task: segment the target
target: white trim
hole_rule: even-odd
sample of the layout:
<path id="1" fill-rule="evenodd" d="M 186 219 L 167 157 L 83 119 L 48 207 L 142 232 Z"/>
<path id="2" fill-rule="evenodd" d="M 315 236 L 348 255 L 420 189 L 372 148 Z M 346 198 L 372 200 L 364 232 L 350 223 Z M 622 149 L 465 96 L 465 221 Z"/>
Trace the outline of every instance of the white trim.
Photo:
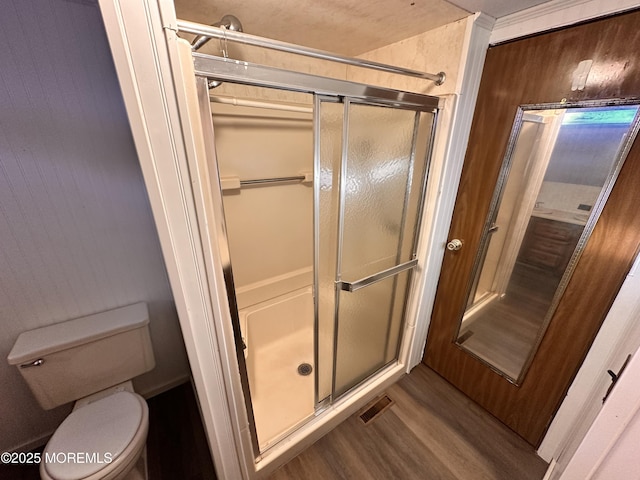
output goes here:
<path id="1" fill-rule="evenodd" d="M 186 148 L 186 157 L 191 179 L 190 185 L 198 220 L 194 233 L 200 233 L 205 266 L 208 278 L 209 299 L 213 310 L 213 325 L 217 333 L 216 341 L 219 349 L 231 422 L 236 441 L 236 450 L 245 478 L 252 478 L 254 457 L 247 413 L 236 354 L 235 342 L 224 275 L 222 268 L 227 262 L 222 259 L 228 254 L 217 246 L 222 245 L 219 233 L 225 230 L 224 217 L 213 213 L 222 210 L 222 195 L 220 190 L 214 191 L 211 186 L 221 185 L 217 170 L 211 173 L 207 165 L 211 158 L 215 158 L 215 152 L 208 143 L 209 138 L 203 133 L 205 128 L 211 128 L 211 114 L 208 91 L 202 92 L 196 89 L 196 82 L 207 82 L 203 80 L 196 80 L 191 47 L 188 41 L 178 37 L 174 31 L 167 29 L 166 32 L 176 85 L 182 85 L 182 91 L 175 92 L 178 102 L 180 119 Z M 204 106 L 206 114 L 200 109 Z"/>
<path id="2" fill-rule="evenodd" d="M 458 96 L 453 95 L 447 99 L 442 114 L 450 116 L 440 119 L 431 166 L 424 218 L 427 225 L 421 236 L 418 252 L 421 259 L 425 259 L 425 264 L 418 267 L 422 273 L 422 283 L 417 290 L 422 292 L 416 319 L 414 339 L 410 347 L 409 357 L 407 366 L 409 370 L 419 363 L 422 359 L 443 258 L 463 164 L 476 101 L 490 35 L 493 19 L 484 14 L 476 14 L 468 17 L 456 91 Z"/>
<path id="3" fill-rule="evenodd" d="M 635 421 L 637 425 L 640 408 L 640 355 L 636 353 L 631 359 L 624 373 L 620 378 L 584 439 L 566 467 L 558 477 L 555 473 L 552 477 L 562 480 L 588 480 L 592 478 L 603 478 L 600 469 L 606 463 L 606 458 L 618 448 L 633 439 L 623 437 L 625 432 Z M 637 458 L 627 458 L 627 478 L 637 478 L 638 471 L 634 471 L 637 462 Z M 638 448 L 634 444 L 633 449 Z"/>
<path id="4" fill-rule="evenodd" d="M 496 22 L 489 43 L 494 44 L 556 28 L 571 25 L 576 23 L 627 10 L 640 6 L 637 0 L 556 0 L 499 18 Z"/>
<path id="5" fill-rule="evenodd" d="M 459 332 L 462 333 L 465 328 L 470 327 L 473 322 L 477 319 L 476 316 L 500 297 L 497 293 L 486 293 L 481 299 L 475 302 L 472 306 L 467 308 L 464 314 L 460 324 Z"/>
<path id="6" fill-rule="evenodd" d="M 556 465 L 556 461 L 555 459 L 551 459 L 547 470 L 542 480 L 550 480 L 555 470 Z"/>
<path id="7" fill-rule="evenodd" d="M 37 448 L 42 447 L 47 444 L 52 436 L 55 432 L 56 428 L 54 428 L 49 431 L 41 434 L 32 439 L 25 442 L 18 444 L 6 449 L 6 451 L 11 452 L 29 452 Z"/>
<path id="8" fill-rule="evenodd" d="M 160 240 L 187 351 L 215 466 L 219 478 L 243 478 L 241 462 L 238 457 L 235 433 L 240 427 L 234 423 L 227 397 L 225 379 L 214 324 L 213 310 L 198 229 L 187 164 L 185 140 L 182 135 L 177 97 L 184 89 L 184 85 L 177 84 L 173 74 L 169 47 L 164 36 L 160 10 L 157 2 L 140 0 L 99 0 L 100 7 L 127 111 L 131 128 Z M 164 5 L 163 15 L 171 15 L 172 5 Z"/>
<path id="9" fill-rule="evenodd" d="M 139 391 L 136 388 L 136 392 L 138 393 L 146 399 L 151 398 L 166 392 L 183 384 L 191 381 L 190 375 L 186 374 L 182 374 L 171 379 L 159 385 L 154 385 L 152 388 Z"/>

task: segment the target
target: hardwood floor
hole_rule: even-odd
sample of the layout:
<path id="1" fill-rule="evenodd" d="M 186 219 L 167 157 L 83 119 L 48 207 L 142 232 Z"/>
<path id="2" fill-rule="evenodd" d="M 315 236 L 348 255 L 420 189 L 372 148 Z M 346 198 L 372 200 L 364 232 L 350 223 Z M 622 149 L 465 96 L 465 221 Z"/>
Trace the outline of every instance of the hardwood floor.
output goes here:
<path id="1" fill-rule="evenodd" d="M 357 415 L 352 416 L 293 460 L 273 473 L 269 480 L 338 480 L 342 479 L 393 480 L 431 479 L 452 480 L 540 480 L 544 475 L 547 465 L 535 453 L 532 447 L 427 367 L 421 364 L 386 392 L 396 402 L 369 424 L 364 425 Z M 148 400 L 150 415 L 150 429 L 147 445 L 150 480 L 207 480 L 216 478 L 196 403 L 190 384 L 185 384 Z M 37 464 L 28 467 L 0 465 L 0 478 L 8 480 L 39 480 Z"/>
<path id="2" fill-rule="evenodd" d="M 389 480 L 393 479 L 492 480 L 541 480 L 546 470 L 546 463 L 536 455 L 531 446 L 427 367 L 420 364 L 411 373 L 387 390 L 387 394 L 396 402 L 371 423 L 365 426 L 355 414 L 308 449 L 272 474 L 268 480 L 317 480 L 348 479 Z"/>
<path id="3" fill-rule="evenodd" d="M 149 408 L 149 430 L 147 445 L 149 480 L 215 480 L 216 476 L 194 394 L 190 383 L 186 383 L 147 400 Z M 39 480 L 38 465 L 0 465 L 0 480 Z M 33 451 L 43 451 L 42 448 Z"/>

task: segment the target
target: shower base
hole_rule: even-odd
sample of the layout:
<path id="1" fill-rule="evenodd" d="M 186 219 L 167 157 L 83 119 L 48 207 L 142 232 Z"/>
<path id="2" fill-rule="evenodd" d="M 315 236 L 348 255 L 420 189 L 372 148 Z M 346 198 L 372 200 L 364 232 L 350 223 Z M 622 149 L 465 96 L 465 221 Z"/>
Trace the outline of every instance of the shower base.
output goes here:
<path id="1" fill-rule="evenodd" d="M 303 376 L 298 373 L 298 366 L 306 362 L 314 368 L 313 359 L 314 346 L 313 335 L 313 301 L 311 288 L 307 287 L 248 308 L 240 312 L 245 326 L 245 340 L 247 344 L 246 359 L 254 415 L 259 445 L 262 451 L 271 446 L 303 423 L 314 414 L 314 375 Z"/>

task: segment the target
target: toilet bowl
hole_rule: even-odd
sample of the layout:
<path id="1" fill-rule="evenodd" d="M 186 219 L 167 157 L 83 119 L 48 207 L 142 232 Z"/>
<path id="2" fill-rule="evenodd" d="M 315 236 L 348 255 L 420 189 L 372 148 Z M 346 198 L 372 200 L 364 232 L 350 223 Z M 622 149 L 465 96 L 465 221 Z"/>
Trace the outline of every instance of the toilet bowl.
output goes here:
<path id="1" fill-rule="evenodd" d="M 137 394 L 127 391 L 119 391 L 74 410 L 60 425 L 44 449 L 40 466 L 40 475 L 43 480 L 81 480 L 142 479 L 146 478 L 145 465 L 133 472 L 144 450 L 148 429 L 148 408 L 144 399 Z"/>
<path id="2" fill-rule="evenodd" d="M 10 364 L 16 365 L 42 407 L 48 409 L 76 400 L 73 410 L 55 431 L 42 453 L 40 465 L 40 475 L 43 480 L 147 480 L 147 474 L 145 445 L 149 426 L 147 404 L 143 397 L 134 392 L 132 378 L 152 369 L 155 365 L 148 328 L 149 320 L 146 304 L 141 303 L 25 332 L 19 336 L 8 358 Z"/>

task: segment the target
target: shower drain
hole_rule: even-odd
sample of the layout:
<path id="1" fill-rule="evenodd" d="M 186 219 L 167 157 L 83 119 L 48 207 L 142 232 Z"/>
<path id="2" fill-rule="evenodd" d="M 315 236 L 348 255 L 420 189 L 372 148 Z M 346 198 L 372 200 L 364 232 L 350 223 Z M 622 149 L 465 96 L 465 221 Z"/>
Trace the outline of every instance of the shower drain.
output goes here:
<path id="1" fill-rule="evenodd" d="M 298 366 L 297 371 L 299 375 L 306 376 L 310 375 L 312 373 L 313 367 L 308 363 L 303 363 Z"/>

